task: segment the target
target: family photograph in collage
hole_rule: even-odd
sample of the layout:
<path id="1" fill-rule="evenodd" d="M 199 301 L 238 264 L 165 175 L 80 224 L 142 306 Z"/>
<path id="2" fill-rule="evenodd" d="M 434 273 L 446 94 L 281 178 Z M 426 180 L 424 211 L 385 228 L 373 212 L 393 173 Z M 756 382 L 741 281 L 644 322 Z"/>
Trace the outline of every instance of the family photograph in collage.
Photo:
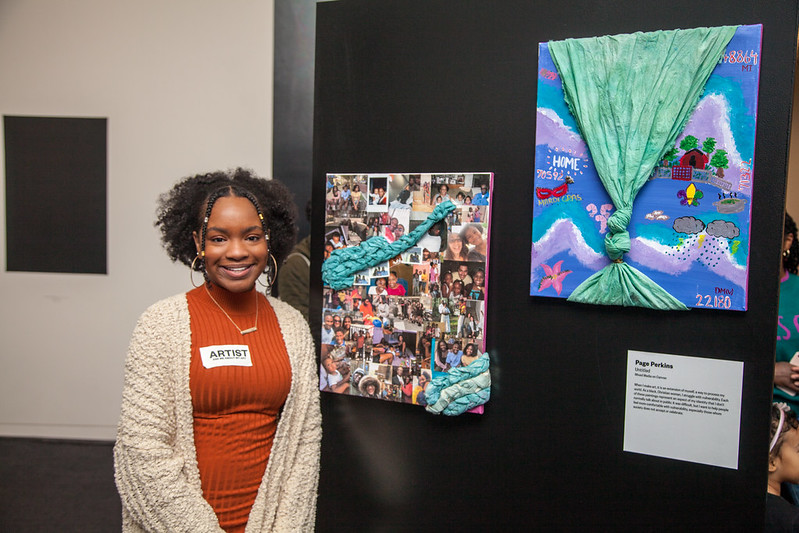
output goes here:
<path id="1" fill-rule="evenodd" d="M 412 246 L 395 257 L 355 274 L 353 286 L 338 291 L 324 286 L 323 293 L 319 390 L 426 406 L 424 390 L 428 382 L 438 374 L 469 364 L 484 352 L 489 210 L 493 174 L 489 173 L 448 174 L 331 174 L 326 177 L 326 212 L 324 250 L 325 260 L 336 249 L 358 245 L 370 238 L 380 236 L 390 243 L 411 232 L 426 220 L 438 204 L 449 199 L 457 206 L 442 222 L 435 224 Z"/>

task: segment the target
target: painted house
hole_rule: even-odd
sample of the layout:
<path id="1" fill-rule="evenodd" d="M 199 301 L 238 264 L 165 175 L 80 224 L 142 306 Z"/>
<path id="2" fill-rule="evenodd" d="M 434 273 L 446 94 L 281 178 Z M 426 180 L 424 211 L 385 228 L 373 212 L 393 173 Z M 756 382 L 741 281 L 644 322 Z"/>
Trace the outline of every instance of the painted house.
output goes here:
<path id="1" fill-rule="evenodd" d="M 698 149 L 693 149 L 686 152 L 680 159 L 680 166 L 689 166 L 698 169 L 704 169 L 709 160 L 708 156 Z"/>

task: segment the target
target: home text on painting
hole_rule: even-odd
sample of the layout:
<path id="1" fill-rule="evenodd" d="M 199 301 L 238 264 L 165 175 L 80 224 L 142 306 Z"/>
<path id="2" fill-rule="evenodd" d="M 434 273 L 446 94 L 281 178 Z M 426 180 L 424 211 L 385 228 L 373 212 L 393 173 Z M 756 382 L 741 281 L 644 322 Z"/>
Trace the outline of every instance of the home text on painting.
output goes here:
<path id="1" fill-rule="evenodd" d="M 578 171 L 578 166 L 579 158 L 562 155 L 552 155 L 552 166 L 558 168 L 562 168 L 576 172 Z"/>

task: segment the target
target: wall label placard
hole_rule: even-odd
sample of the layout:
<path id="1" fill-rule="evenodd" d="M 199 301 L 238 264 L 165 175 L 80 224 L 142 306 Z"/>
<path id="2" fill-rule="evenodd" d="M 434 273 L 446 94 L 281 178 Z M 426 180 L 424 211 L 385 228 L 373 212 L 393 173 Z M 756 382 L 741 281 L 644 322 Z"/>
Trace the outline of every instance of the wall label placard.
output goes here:
<path id="1" fill-rule="evenodd" d="M 743 362 L 645 352 L 629 350 L 628 355 L 624 435 L 624 451 L 737 469 L 740 426 Z"/>

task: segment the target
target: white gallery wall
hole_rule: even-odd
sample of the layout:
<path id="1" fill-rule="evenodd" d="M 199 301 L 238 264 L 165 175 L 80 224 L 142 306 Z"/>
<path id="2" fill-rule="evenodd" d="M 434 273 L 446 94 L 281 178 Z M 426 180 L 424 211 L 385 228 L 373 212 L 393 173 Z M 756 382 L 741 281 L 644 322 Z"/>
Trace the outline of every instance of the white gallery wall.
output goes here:
<path id="1" fill-rule="evenodd" d="M 0 115 L 108 118 L 108 275 L 24 273 L 6 271 L 5 216 L 0 217 L 0 435 L 90 439 L 114 439 L 119 409 L 125 354 L 129 337 L 139 313 L 158 299 L 190 289 L 188 268 L 172 264 L 163 252 L 153 221 L 156 198 L 180 177 L 209 170 L 246 166 L 265 176 L 271 171 L 272 145 L 273 0 L 185 0 L 120 2 L 103 0 L 1 0 L 0 5 Z M 5 214 L 5 167 L 3 162 L 0 208 Z M 4 141 L 0 130 L 0 160 L 4 162 Z"/>

